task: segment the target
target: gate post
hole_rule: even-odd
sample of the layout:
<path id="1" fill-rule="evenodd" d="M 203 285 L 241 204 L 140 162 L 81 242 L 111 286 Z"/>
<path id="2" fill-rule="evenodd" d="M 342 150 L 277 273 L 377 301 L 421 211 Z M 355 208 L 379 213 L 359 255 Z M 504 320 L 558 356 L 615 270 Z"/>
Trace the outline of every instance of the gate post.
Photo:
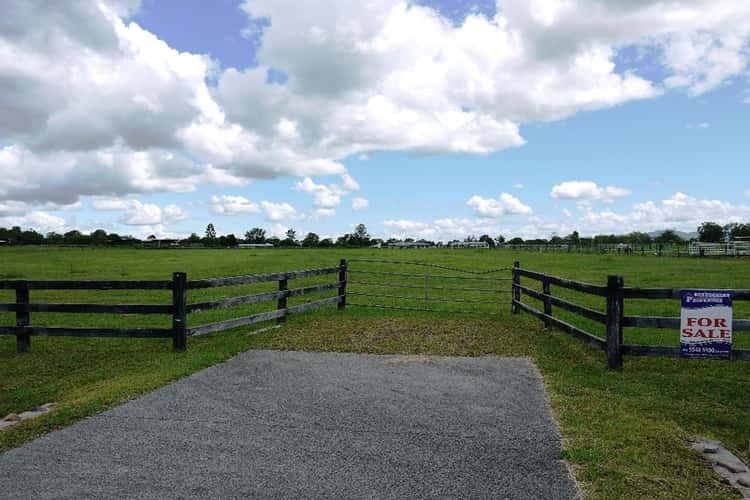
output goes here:
<path id="1" fill-rule="evenodd" d="M 19 281 L 15 291 L 17 308 L 16 311 L 16 327 L 22 328 L 30 326 L 30 313 L 27 307 L 29 303 L 29 289 L 27 281 Z M 17 347 L 17 353 L 24 353 L 29 351 L 31 341 L 29 332 L 16 333 Z"/>
<path id="2" fill-rule="evenodd" d="M 282 293 L 278 296 L 277 307 L 278 310 L 283 310 L 287 309 L 288 287 L 288 281 L 285 274 L 283 279 L 278 280 L 278 291 Z M 283 316 L 277 318 L 277 324 L 281 324 L 285 322 L 286 318 L 286 311 Z"/>
<path id="3" fill-rule="evenodd" d="M 544 314 L 548 316 L 552 316 L 552 304 L 550 296 L 551 295 L 550 278 L 545 274 L 542 281 L 543 291 L 545 295 L 543 303 L 544 307 Z M 548 330 L 552 328 L 552 322 L 550 318 L 546 316 L 545 321 L 545 328 Z"/>
<path id="4" fill-rule="evenodd" d="M 187 275 L 183 272 L 175 272 L 173 275 L 173 316 L 172 320 L 173 340 L 173 351 L 180 352 L 185 351 L 187 346 Z"/>
<path id="5" fill-rule="evenodd" d="M 519 286 L 520 286 L 520 275 L 517 270 L 520 269 L 520 262 L 515 260 L 513 264 L 512 275 L 512 305 L 511 310 L 512 314 L 517 314 L 520 312 L 520 308 L 517 303 L 521 301 L 521 294 Z"/>
<path id="6" fill-rule="evenodd" d="M 606 327 L 607 337 L 606 341 L 607 365 L 608 369 L 617 369 L 622 368 L 623 362 L 621 347 L 623 340 L 623 328 L 622 324 L 623 314 L 623 304 L 624 302 L 622 290 L 624 282 L 622 276 L 609 275 L 607 283 L 606 310 Z"/>
<path id="7" fill-rule="evenodd" d="M 344 310 L 346 306 L 347 273 L 348 267 L 346 259 L 341 259 L 339 267 L 339 282 L 338 295 L 340 299 L 337 308 L 339 310 Z"/>

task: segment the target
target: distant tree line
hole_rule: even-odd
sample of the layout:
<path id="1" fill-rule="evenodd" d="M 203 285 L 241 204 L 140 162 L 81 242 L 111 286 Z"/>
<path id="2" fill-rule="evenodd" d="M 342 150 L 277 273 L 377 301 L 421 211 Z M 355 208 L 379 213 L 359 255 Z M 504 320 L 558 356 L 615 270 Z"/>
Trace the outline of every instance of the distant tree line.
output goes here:
<path id="1" fill-rule="evenodd" d="M 16 245 L 71 245 L 116 246 L 152 245 L 166 241 L 170 244 L 192 247 L 234 247 L 240 244 L 268 244 L 278 247 L 295 247 L 318 248 L 347 247 L 352 248 L 399 243 L 416 243 L 432 246 L 442 246 L 444 242 L 438 242 L 422 239 L 407 238 L 403 240 L 393 238 L 386 240 L 371 238 L 365 225 L 359 223 L 351 233 L 347 233 L 335 239 L 322 237 L 312 231 L 300 238 L 294 229 L 289 229 L 283 238 L 268 236 L 265 229 L 258 227 L 250 228 L 241 238 L 233 234 L 219 235 L 211 222 L 200 237 L 196 232 L 181 240 L 161 239 L 152 234 L 144 240 L 99 229 L 87 234 L 74 230 L 63 233 L 50 232 L 43 234 L 32 229 L 22 230 L 18 225 L 9 229 L 0 227 L 0 242 Z M 554 235 L 548 239 L 538 238 L 525 240 L 519 237 L 505 238 L 502 234 L 495 237 L 485 234 L 478 237 L 469 234 L 463 241 L 468 242 L 484 242 L 491 247 L 522 244 L 543 245 L 560 245 L 565 244 L 584 247 L 612 244 L 649 245 L 653 244 L 670 245 L 684 243 L 684 239 L 673 230 L 667 230 L 654 237 L 644 232 L 633 232 L 626 234 L 597 235 L 592 237 L 581 237 L 577 230 L 565 236 Z M 732 223 L 723 225 L 713 222 L 704 222 L 697 228 L 698 242 L 720 243 L 741 239 L 750 240 L 750 223 Z"/>
<path id="2" fill-rule="evenodd" d="M 61 234 L 54 232 L 43 234 L 32 229 L 22 230 L 18 225 L 9 229 L 0 227 L 0 243 L 16 245 L 70 245 L 115 246 L 154 245 L 164 242 L 181 246 L 196 247 L 233 247 L 243 243 L 252 244 L 269 244 L 280 247 L 364 247 L 383 242 L 382 240 L 371 238 L 364 223 L 357 225 L 354 231 L 338 238 L 334 241 L 330 238 L 322 238 L 314 232 L 308 233 L 300 240 L 295 229 L 289 229 L 283 238 L 268 236 L 265 229 L 256 227 L 246 231 L 242 239 L 233 234 L 218 235 L 213 223 L 209 223 L 201 237 L 196 232 L 183 239 L 158 238 L 153 234 L 142 240 L 131 236 L 123 236 L 116 233 L 109 233 L 100 228 L 88 234 L 75 230 Z"/>
<path id="3" fill-rule="evenodd" d="M 77 230 L 72 230 L 64 233 L 50 232 L 43 234 L 32 229 L 22 230 L 19 226 L 15 226 L 9 229 L 0 227 L 0 241 L 18 245 L 69 245 L 116 246 L 120 245 L 124 246 L 137 244 L 142 241 L 131 236 L 125 236 L 114 233 L 108 233 L 102 229 L 98 229 L 88 234 L 83 233 Z"/>
<path id="4" fill-rule="evenodd" d="M 705 222 L 698 228 L 699 242 L 719 243 L 750 238 L 750 223 L 732 223 L 722 226 L 713 222 Z"/>
<path id="5" fill-rule="evenodd" d="M 322 238 L 317 234 L 313 232 L 307 233 L 302 239 L 298 239 L 297 232 L 293 229 L 287 230 L 285 238 L 271 237 L 266 236 L 266 231 L 260 227 L 253 228 L 245 233 L 244 243 L 255 244 L 270 244 L 281 247 L 295 247 L 299 246 L 308 248 L 313 247 L 320 247 L 324 248 L 337 247 L 365 247 L 380 243 L 383 240 L 371 238 L 364 224 L 358 224 L 352 233 L 348 233 L 338 237 L 335 241 L 330 238 Z"/>

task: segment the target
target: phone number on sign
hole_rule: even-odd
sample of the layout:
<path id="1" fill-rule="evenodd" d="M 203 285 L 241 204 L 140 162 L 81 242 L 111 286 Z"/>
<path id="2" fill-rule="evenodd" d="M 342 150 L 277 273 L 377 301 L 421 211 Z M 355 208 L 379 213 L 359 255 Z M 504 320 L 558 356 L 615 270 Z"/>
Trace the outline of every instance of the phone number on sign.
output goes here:
<path id="1" fill-rule="evenodd" d="M 707 353 L 709 354 L 725 352 L 726 351 L 719 350 L 713 347 L 692 346 L 688 346 L 687 348 L 688 352 L 695 353 Z"/>

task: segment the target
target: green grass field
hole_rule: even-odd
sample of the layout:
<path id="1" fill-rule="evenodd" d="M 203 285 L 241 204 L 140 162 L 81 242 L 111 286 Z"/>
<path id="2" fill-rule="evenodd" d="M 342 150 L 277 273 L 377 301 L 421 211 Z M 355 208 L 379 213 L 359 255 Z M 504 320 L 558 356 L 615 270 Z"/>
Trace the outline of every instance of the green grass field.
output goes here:
<path id="1" fill-rule="evenodd" d="M 189 339 L 186 353 L 171 353 L 169 339 L 92 339 L 32 337 L 31 353 L 16 355 L 14 337 L 0 337 L 0 416 L 52 401 L 60 403 L 56 411 L 0 432 L 0 451 L 17 446 L 34 437 L 100 411 L 251 348 L 291 349 L 387 353 L 427 353 L 453 355 L 508 355 L 532 357 L 545 379 L 550 399 L 564 438 L 564 454 L 588 498 L 737 498 L 684 443 L 695 435 L 719 439 L 745 460 L 750 459 L 750 363 L 626 357 L 624 371 L 606 371 L 603 354 L 559 331 L 547 332 L 534 317 L 509 314 L 509 282 L 454 280 L 440 277 L 458 273 L 429 269 L 427 278 L 429 287 L 458 286 L 488 290 L 483 292 L 431 290 L 425 303 L 423 289 L 424 271 L 414 267 L 352 262 L 350 280 L 408 284 L 415 288 L 398 289 L 372 285 L 350 284 L 350 292 L 409 295 L 409 300 L 352 295 L 348 301 L 474 311 L 470 314 L 392 311 L 351 307 L 340 313 L 333 307 L 291 318 L 284 327 L 253 335 L 249 328 Z M 731 288 L 750 288 L 750 262 L 743 260 L 678 259 L 669 257 L 559 254 L 474 250 L 155 250 L 0 248 L 0 279 L 170 279 L 172 271 L 186 271 L 190 279 L 326 267 L 337 264 L 340 259 L 393 259 L 423 261 L 461 268 L 484 270 L 507 267 L 518 259 L 524 268 L 604 285 L 607 274 L 622 274 L 627 286 Z M 138 292 L 32 291 L 31 302 L 169 303 L 170 292 Z M 39 314 L 32 314 L 33 325 L 134 327 L 169 325 L 170 317 Z M 678 301 L 627 301 L 626 314 L 679 315 Z M 190 326 L 274 308 L 275 304 L 262 304 L 190 315 Z M 628 330 L 627 343 L 678 345 L 676 330 Z M 275 283 L 197 291 L 189 292 L 189 302 L 274 289 Z M 601 309 L 602 299 L 557 289 L 553 292 Z M 368 270 L 419 274 L 418 279 L 356 273 Z M 334 275 L 290 282 L 290 288 L 335 280 Z M 602 327 L 570 315 L 560 315 L 600 335 Z M 734 316 L 750 318 L 750 303 L 737 303 Z M 750 348 L 750 334 L 737 331 L 735 345 Z M 445 303 L 434 300 L 453 296 L 485 303 Z M 13 302 L 13 291 L 0 291 L 0 302 Z M 13 324 L 13 314 L 0 314 L 0 326 Z M 507 271 L 486 276 L 508 278 Z"/>

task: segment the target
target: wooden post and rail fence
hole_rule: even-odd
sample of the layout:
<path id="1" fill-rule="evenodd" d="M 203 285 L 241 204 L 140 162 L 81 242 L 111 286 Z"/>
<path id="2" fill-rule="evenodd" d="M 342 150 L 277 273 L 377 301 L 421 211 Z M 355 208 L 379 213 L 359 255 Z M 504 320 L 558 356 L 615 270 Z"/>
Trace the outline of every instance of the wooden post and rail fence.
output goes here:
<path id="1" fill-rule="evenodd" d="M 0 335 L 16 336 L 18 352 L 29 352 L 32 336 L 171 338 L 174 351 L 185 351 L 189 337 L 219 332 L 271 320 L 283 323 L 288 316 L 335 304 L 340 311 L 346 308 L 348 295 L 414 301 L 421 298 L 414 295 L 403 296 L 380 292 L 348 291 L 347 285 L 382 287 L 389 283 L 348 279 L 349 268 L 346 260 L 342 259 L 338 266 L 308 270 L 192 280 L 183 272 L 174 272 L 171 280 L 133 281 L 62 281 L 0 280 L 0 290 L 15 290 L 15 303 L 0 303 L 0 312 L 15 312 L 15 326 L 0 326 Z M 503 290 L 486 287 L 490 284 L 511 281 L 511 292 L 511 313 L 527 312 L 543 321 L 547 330 L 556 327 L 605 352 L 608 367 L 616 369 L 623 366 L 623 355 L 680 357 L 680 347 L 626 344 L 623 337 L 624 328 L 680 329 L 680 317 L 640 316 L 626 315 L 626 299 L 680 299 L 682 290 L 670 288 L 643 288 L 625 287 L 623 277 L 615 275 L 608 276 L 606 284 L 600 285 L 566 279 L 522 268 L 517 260 L 511 269 L 511 277 L 487 277 L 508 267 L 486 271 L 464 270 L 433 264 L 409 262 L 354 259 L 353 262 L 426 266 L 437 270 L 465 272 L 469 275 L 433 275 L 437 278 L 452 280 L 479 280 L 485 286 L 429 286 L 430 290 L 479 294 L 496 294 Z M 171 328 L 84 328 L 33 326 L 32 313 L 134 314 L 143 315 L 172 315 Z M 40 303 L 31 301 L 31 293 L 38 290 L 172 290 L 172 301 L 167 304 Z M 276 309 L 201 325 L 189 328 L 188 317 L 192 313 L 276 301 Z M 189 291 L 194 290 L 256 284 L 277 281 L 277 290 L 188 304 Z M 417 285 L 412 274 L 377 270 L 354 270 L 359 274 L 394 277 L 407 282 L 392 282 L 391 286 L 409 289 L 423 288 L 426 304 L 428 269 L 424 275 L 424 284 Z M 600 311 L 555 294 L 553 286 L 603 298 L 606 302 L 605 311 Z M 604 325 L 604 336 L 598 336 L 555 315 L 556 308 Z M 291 280 L 335 274 L 337 281 L 296 288 L 288 288 Z M 289 307 L 288 298 L 335 290 L 336 295 Z M 452 298 L 447 299 L 430 297 L 430 301 L 481 304 L 503 304 L 495 299 Z M 451 313 L 468 311 L 444 311 L 400 305 L 357 304 L 353 306 Z M 750 331 L 750 319 L 733 319 L 733 331 Z M 731 359 L 750 361 L 750 349 L 732 349 Z M 750 301 L 750 290 L 733 290 L 733 301 Z M 539 309 L 523 301 L 523 295 L 538 300 L 543 306 Z M 535 289 L 522 282 L 522 278 L 542 284 Z"/>
<path id="2" fill-rule="evenodd" d="M 174 272 L 172 280 L 132 281 L 62 281 L 0 280 L 0 290 L 15 290 L 15 303 L 0 303 L 0 312 L 15 312 L 15 326 L 0 326 L 0 335 L 16 336 L 18 352 L 29 352 L 32 336 L 115 337 L 146 338 L 172 338 L 174 351 L 185 351 L 188 337 L 218 332 L 274 319 L 281 323 L 289 315 L 302 313 L 328 305 L 337 304 L 340 311 L 346 306 L 346 287 L 347 263 L 343 258 L 338 266 L 327 268 L 266 274 L 204 279 L 189 281 L 185 272 Z M 145 315 L 172 315 L 172 328 L 79 328 L 36 326 L 32 325 L 32 313 L 134 314 Z M 141 304 L 35 303 L 30 300 L 31 292 L 37 290 L 172 290 L 171 304 Z M 277 300 L 277 309 L 189 328 L 187 315 L 197 312 L 267 302 Z M 278 291 L 225 298 L 198 303 L 188 304 L 188 292 L 192 290 L 270 282 L 278 282 Z M 336 273 L 338 281 L 329 283 L 289 289 L 288 282 L 292 280 Z M 329 290 L 337 290 L 337 295 L 290 307 L 286 301 L 291 297 L 299 297 Z"/>
<path id="3" fill-rule="evenodd" d="M 680 329 L 680 317 L 638 316 L 625 314 L 626 299 L 651 299 L 660 300 L 681 298 L 682 289 L 666 288 L 643 288 L 625 287 L 623 277 L 615 275 L 608 276 L 606 285 L 598 285 L 565 279 L 521 268 L 517 260 L 512 267 L 512 282 L 513 296 L 511 310 L 513 314 L 525 311 L 542 320 L 548 328 L 556 327 L 606 352 L 607 367 L 614 369 L 621 368 L 623 364 L 623 355 L 673 357 L 680 357 L 680 347 L 624 344 L 623 331 L 624 327 L 664 329 Z M 606 311 L 604 312 L 581 305 L 553 294 L 552 286 L 606 298 Z M 605 329 L 605 339 L 554 316 L 553 306 L 604 325 Z M 750 361 L 750 349 L 732 349 L 731 360 Z M 750 331 L 750 319 L 733 319 L 733 331 Z M 733 290 L 733 301 L 750 301 L 750 290 Z M 522 294 L 542 302 L 543 310 L 538 309 L 522 301 Z M 522 277 L 541 283 L 542 291 L 521 284 Z"/>

